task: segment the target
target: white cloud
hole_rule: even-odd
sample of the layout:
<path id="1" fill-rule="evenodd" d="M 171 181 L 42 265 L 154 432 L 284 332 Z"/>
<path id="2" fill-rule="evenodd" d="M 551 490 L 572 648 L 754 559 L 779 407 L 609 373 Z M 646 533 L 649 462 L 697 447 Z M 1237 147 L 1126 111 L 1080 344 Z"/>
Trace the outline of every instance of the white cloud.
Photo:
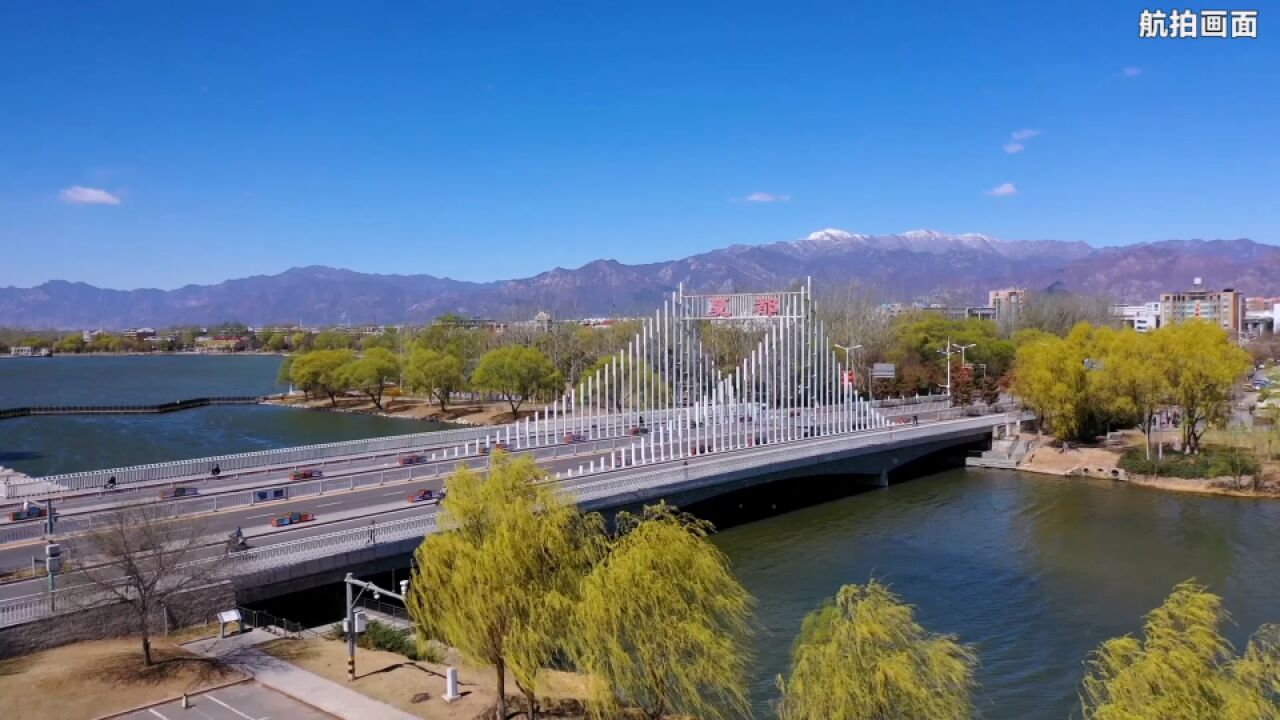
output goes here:
<path id="1" fill-rule="evenodd" d="M 1003 147 L 1004 151 L 1009 154 L 1016 154 L 1022 152 L 1025 148 L 1023 144 L 1015 142 L 1008 142 Z"/>
<path id="2" fill-rule="evenodd" d="M 1126 77 L 1136 77 L 1142 75 L 1142 69 L 1137 67 L 1132 66 L 1128 66 L 1122 69 L 1122 74 Z"/>
<path id="3" fill-rule="evenodd" d="M 1012 132 L 1011 139 L 1016 142 L 1030 139 L 1041 134 L 1041 131 L 1037 129 L 1023 129 Z"/>
<path id="4" fill-rule="evenodd" d="M 753 192 L 742 199 L 751 203 L 765 203 L 786 202 L 791 199 L 789 195 L 783 194 L 776 194 L 765 192 Z"/>
<path id="5" fill-rule="evenodd" d="M 71 186 L 60 191 L 60 198 L 63 202 L 71 204 L 97 204 L 118 205 L 121 201 L 119 197 L 105 190 L 80 186 Z"/>
<path id="6" fill-rule="evenodd" d="M 987 195 L 999 197 L 1016 195 L 1017 191 L 1015 187 L 1012 183 L 1005 182 L 985 192 Z"/>

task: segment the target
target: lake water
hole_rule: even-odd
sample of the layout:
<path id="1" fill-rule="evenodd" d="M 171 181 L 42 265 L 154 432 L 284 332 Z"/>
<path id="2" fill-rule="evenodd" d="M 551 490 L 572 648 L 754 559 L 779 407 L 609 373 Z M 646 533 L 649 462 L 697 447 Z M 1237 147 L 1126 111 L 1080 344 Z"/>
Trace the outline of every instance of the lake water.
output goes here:
<path id="1" fill-rule="evenodd" d="M 917 606 L 919 619 L 930 631 L 955 634 L 976 646 L 981 662 L 977 700 L 981 718 L 1067 718 L 1077 706 L 1076 692 L 1088 653 L 1106 638 L 1140 631 L 1142 615 L 1156 607 L 1178 582 L 1194 576 L 1223 597 L 1235 623 L 1224 630 L 1240 648 L 1260 623 L 1280 621 L 1280 572 L 1280 502 L 1168 494 L 1106 481 L 1055 478 L 1000 471 L 954 469 L 728 529 L 715 536 L 745 586 L 757 598 L 758 661 L 752 684 L 758 717 L 770 717 L 769 704 L 776 696 L 774 676 L 786 672 L 790 646 L 806 613 L 847 583 L 863 583 L 873 576 L 889 583 L 906 601 Z"/>
<path id="2" fill-rule="evenodd" d="M 789 648 L 804 615 L 844 584 L 880 577 L 917 608 L 920 621 L 932 631 L 950 633 L 976 646 L 981 662 L 977 703 L 983 719 L 1064 718 L 1072 714 L 1086 655 L 1106 638 L 1140 631 L 1142 615 L 1157 606 L 1177 582 L 1194 576 L 1223 596 L 1235 622 L 1226 631 L 1239 646 L 1260 623 L 1280 621 L 1280 502 L 1169 494 L 1103 481 L 1049 478 L 1008 472 L 952 469 L 726 529 L 714 537 L 757 602 L 758 639 L 752 685 L 757 717 L 770 718 L 775 676 L 786 671 Z M 423 430 L 432 423 L 264 406 L 234 406 L 201 409 L 157 416 L 55 417 L 0 421 L 0 461 L 36 474 Z M 195 396 L 272 393 L 280 357 L 91 357 L 0 361 L 0 407 L 42 403 L 153 403 Z M 320 590 L 324 608 L 299 602 L 297 613 L 333 609 L 325 622 L 341 616 L 341 595 Z"/>
<path id="3" fill-rule="evenodd" d="M 434 430 L 444 427 L 441 423 L 257 405 L 208 407 L 160 415 L 52 416 L 0 420 L 0 465 L 39 475 L 157 462 L 168 460 Z M 218 356 L 172 355 L 164 356 L 104 356 L 0 359 L 0 406 L 150 404 L 207 396 L 262 395 L 285 390 L 274 382 L 283 358 L 276 356 Z"/>

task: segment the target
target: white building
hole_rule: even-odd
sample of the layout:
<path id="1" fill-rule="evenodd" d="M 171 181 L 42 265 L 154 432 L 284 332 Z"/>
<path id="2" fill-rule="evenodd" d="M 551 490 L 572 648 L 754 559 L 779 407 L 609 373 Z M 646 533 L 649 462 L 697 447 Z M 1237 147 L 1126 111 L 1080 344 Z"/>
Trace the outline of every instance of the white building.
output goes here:
<path id="1" fill-rule="evenodd" d="M 1125 327 L 1131 328 L 1139 332 L 1149 332 L 1159 328 L 1161 324 L 1161 302 L 1151 302 L 1142 304 L 1126 305 L 1112 305 L 1111 310 L 1112 316 L 1121 319 Z"/>

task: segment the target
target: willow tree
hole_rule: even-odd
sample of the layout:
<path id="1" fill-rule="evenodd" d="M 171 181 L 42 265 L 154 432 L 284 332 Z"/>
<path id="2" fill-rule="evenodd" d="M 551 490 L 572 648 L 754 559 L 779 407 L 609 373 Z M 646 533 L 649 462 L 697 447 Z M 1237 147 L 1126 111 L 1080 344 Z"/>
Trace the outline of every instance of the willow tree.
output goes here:
<path id="1" fill-rule="evenodd" d="M 1061 439 L 1072 439 L 1087 435 L 1089 409 L 1088 364 L 1092 340 L 1092 327 L 1082 324 L 1073 329 L 1065 339 L 1043 333 L 1025 342 L 1018 348 L 1015 359 L 1013 389 L 1015 393 L 1038 417 L 1040 426 Z"/>
<path id="2" fill-rule="evenodd" d="M 1163 605 L 1146 616 L 1142 639 L 1126 636 L 1106 641 L 1090 658 L 1081 696 L 1083 716 L 1087 720 L 1199 720 L 1203 718 L 1228 718 L 1232 720 L 1273 720 L 1280 715 L 1280 627 L 1263 625 L 1250 642 L 1243 656 L 1236 657 L 1230 644 L 1220 632 L 1220 625 L 1228 619 L 1220 598 L 1192 580 L 1178 584 Z"/>
<path id="3" fill-rule="evenodd" d="M 1231 392 L 1234 385 L 1251 367 L 1251 359 L 1247 352 L 1234 345 L 1222 328 L 1206 321 L 1187 321 L 1158 330 L 1165 352 L 1174 360 L 1169 365 L 1169 380 L 1172 400 L 1179 410 L 1184 451 L 1190 453 L 1199 452 L 1201 436 L 1208 426 L 1225 420 L 1230 408 Z"/>
<path id="4" fill-rule="evenodd" d="M 471 378 L 471 384 L 477 389 L 496 393 L 509 403 L 513 417 L 517 413 L 521 404 L 539 394 L 559 391 L 564 381 L 549 359 L 541 352 L 531 347 L 512 345 L 491 350 L 482 357 Z"/>
<path id="5" fill-rule="evenodd" d="M 496 452 L 487 480 L 462 466 L 451 480 L 439 518 L 440 532 L 426 536 L 417 550 L 407 605 L 421 643 L 437 638 L 458 649 L 468 661 L 495 670 L 497 693 L 496 718 L 506 719 L 506 674 L 510 671 L 528 700 L 531 718 L 540 671 L 555 653 L 565 648 L 566 617 L 576 600 L 579 584 L 595 558 L 603 527 L 598 515 L 584 516 L 554 485 L 538 482 L 544 474 L 528 457 L 515 459 Z"/>
<path id="6" fill-rule="evenodd" d="M 779 709 L 780 720 L 858 720 L 864 718 L 912 720 L 943 720 L 969 717 L 973 710 L 970 696 L 976 659 L 973 649 L 958 642 L 953 636 L 929 633 L 915 620 L 913 607 L 904 604 L 884 585 L 872 579 L 867 585 L 845 585 L 834 599 L 808 615 L 792 652 L 792 667 L 788 679 L 777 678 L 782 697 Z"/>
<path id="7" fill-rule="evenodd" d="M 1156 412 L 1167 402 L 1171 390 L 1170 377 L 1173 367 L 1173 360 L 1163 347 L 1163 337 L 1158 333 L 1140 333 L 1131 329 L 1114 331 L 1104 328 L 1098 333 L 1102 366 L 1097 373 L 1098 396 L 1107 399 L 1111 410 L 1123 416 L 1133 417 L 1144 435 L 1146 458 L 1151 459 L 1151 434 Z"/>
<path id="8" fill-rule="evenodd" d="M 588 708 L 593 718 L 616 718 L 623 708 L 637 708 L 650 720 L 670 715 L 715 720 L 750 716 L 746 678 L 749 662 L 751 598 L 732 573 L 726 557 L 706 538 L 712 526 L 667 506 L 646 507 L 640 517 L 624 513 L 618 516 L 618 535 L 612 542 L 607 555 L 583 581 L 582 596 L 574 620 L 574 659 L 589 679 Z"/>
<path id="9" fill-rule="evenodd" d="M 457 357 L 447 353 L 429 349 L 414 348 L 405 364 L 405 382 L 414 392 L 426 392 L 436 397 L 443 412 L 447 410 L 447 403 L 453 394 L 463 389 L 466 385 L 462 361 Z"/>

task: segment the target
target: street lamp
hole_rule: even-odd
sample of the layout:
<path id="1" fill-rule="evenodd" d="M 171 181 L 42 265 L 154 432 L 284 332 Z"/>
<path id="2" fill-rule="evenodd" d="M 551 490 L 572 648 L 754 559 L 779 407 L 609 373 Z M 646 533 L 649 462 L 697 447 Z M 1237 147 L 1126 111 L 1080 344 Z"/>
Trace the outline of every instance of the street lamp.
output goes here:
<path id="1" fill-rule="evenodd" d="M 946 389 L 949 400 L 952 394 L 951 365 L 950 358 L 954 352 L 950 337 L 947 340 L 946 350 L 937 350 L 938 353 L 946 357 Z"/>
<path id="2" fill-rule="evenodd" d="M 851 355 L 852 351 L 861 349 L 864 345 L 859 344 L 851 346 L 844 346 L 833 342 L 834 347 L 844 350 L 846 354 L 846 365 L 851 371 L 854 367 L 851 360 Z M 870 395 L 870 380 L 868 377 L 868 390 Z"/>

